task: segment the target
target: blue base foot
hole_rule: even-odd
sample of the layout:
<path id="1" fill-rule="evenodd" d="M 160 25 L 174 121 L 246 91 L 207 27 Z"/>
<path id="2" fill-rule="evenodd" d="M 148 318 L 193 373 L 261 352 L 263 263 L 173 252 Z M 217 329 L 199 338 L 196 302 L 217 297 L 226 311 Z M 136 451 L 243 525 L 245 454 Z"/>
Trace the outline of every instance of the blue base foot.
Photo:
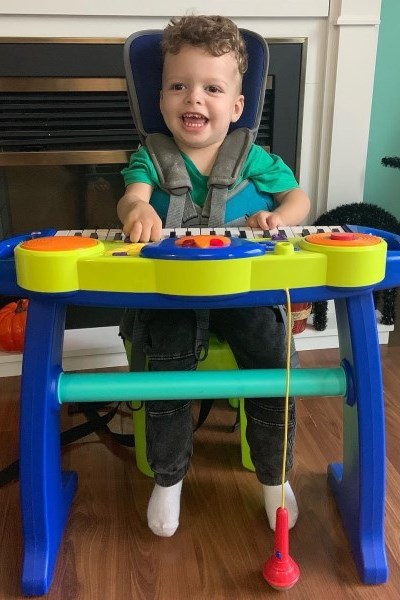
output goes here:
<path id="1" fill-rule="evenodd" d="M 49 590 L 53 579 L 59 547 L 61 542 L 72 502 L 77 489 L 77 473 L 70 471 L 61 473 L 62 486 L 61 501 L 49 503 L 45 510 L 32 510 L 29 518 L 24 519 L 24 557 L 22 579 L 22 590 L 24 595 L 33 596 L 46 594 Z"/>
<path id="2" fill-rule="evenodd" d="M 352 550 L 358 572 L 363 583 L 368 584 L 376 584 L 385 583 L 388 578 L 388 568 L 385 549 L 383 523 L 378 511 L 374 514 L 374 505 L 371 498 L 367 501 L 360 502 L 359 492 L 354 481 L 347 482 L 343 476 L 343 464 L 336 463 L 328 466 L 328 481 L 336 501 Z M 367 495 L 372 496 L 371 489 Z M 362 511 L 361 506 L 367 509 Z"/>

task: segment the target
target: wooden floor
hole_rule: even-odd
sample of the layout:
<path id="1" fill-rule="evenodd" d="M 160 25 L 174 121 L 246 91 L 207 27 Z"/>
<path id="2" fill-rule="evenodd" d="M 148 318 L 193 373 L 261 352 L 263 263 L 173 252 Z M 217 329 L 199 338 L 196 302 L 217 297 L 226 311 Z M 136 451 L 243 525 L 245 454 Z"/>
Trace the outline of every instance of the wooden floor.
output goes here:
<path id="1" fill-rule="evenodd" d="M 64 449 L 63 460 L 65 467 L 75 469 L 79 476 L 79 487 L 60 552 L 54 582 L 47 598 L 54 600 L 245 600 L 277 597 L 279 593 L 268 586 L 261 576 L 262 566 L 273 550 L 273 534 L 268 528 L 261 498 L 261 490 L 254 474 L 243 470 L 240 463 L 239 434 L 228 432 L 235 415 L 225 402 L 220 402 L 196 437 L 192 467 L 184 483 L 180 528 L 172 538 L 157 538 L 146 526 L 146 508 L 153 482 L 139 473 L 134 464 L 134 451 L 117 445 L 95 434 Z M 349 599 L 394 600 L 400 598 L 400 346 L 384 346 L 382 350 L 384 369 L 387 427 L 387 475 L 386 541 L 390 575 L 388 583 L 378 586 L 367 586 L 360 583 L 338 513 L 327 485 L 326 470 L 328 462 L 341 461 L 341 399 L 315 398 L 298 401 L 298 427 L 295 468 L 290 478 L 299 502 L 300 516 L 290 535 L 290 552 L 301 568 L 301 580 L 285 596 L 291 600 Z M 18 483 L 13 483 L 0 490 L 0 600 L 22 598 L 20 588 L 22 550 Z M 19 378 L 1 379 L 0 422 L 0 467 L 17 458 Z M 302 366 L 338 366 L 338 355 L 336 350 L 301 353 Z M 114 418 L 113 430 L 128 431 L 131 426 L 130 414 Z M 81 416 L 65 414 L 62 419 L 64 429 L 80 421 Z"/>

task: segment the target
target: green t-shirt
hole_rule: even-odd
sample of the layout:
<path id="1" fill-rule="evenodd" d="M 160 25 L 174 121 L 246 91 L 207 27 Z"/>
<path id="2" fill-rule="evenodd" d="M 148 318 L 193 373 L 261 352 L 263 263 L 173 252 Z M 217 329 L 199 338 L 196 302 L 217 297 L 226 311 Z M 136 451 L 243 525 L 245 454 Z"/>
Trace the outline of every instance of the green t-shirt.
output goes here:
<path id="1" fill-rule="evenodd" d="M 290 168 L 276 155 L 266 152 L 261 146 L 253 144 L 251 148 L 241 174 L 236 182 L 234 188 L 246 179 L 253 181 L 258 191 L 273 194 L 297 188 L 298 184 Z M 131 155 L 129 165 L 122 170 L 123 175 L 126 186 L 133 183 L 146 183 L 155 188 L 159 187 L 159 178 L 150 156 L 146 148 L 142 147 Z M 181 153 L 187 169 L 192 185 L 192 199 L 198 206 L 203 206 L 208 192 L 208 176 L 202 174 L 187 155 Z"/>

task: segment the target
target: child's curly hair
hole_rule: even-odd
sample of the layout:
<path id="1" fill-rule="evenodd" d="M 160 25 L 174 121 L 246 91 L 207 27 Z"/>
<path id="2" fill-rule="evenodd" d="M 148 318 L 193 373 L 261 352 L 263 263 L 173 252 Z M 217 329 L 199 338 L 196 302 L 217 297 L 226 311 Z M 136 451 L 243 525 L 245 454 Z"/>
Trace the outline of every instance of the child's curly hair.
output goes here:
<path id="1" fill-rule="evenodd" d="M 232 52 L 236 59 L 240 76 L 246 72 L 248 64 L 248 57 L 245 42 L 236 25 L 231 19 L 221 16 L 197 15 L 189 15 L 178 18 L 174 16 L 164 30 L 161 46 L 164 57 L 166 53 L 176 54 L 186 45 L 197 46 L 203 48 L 213 56 L 220 56 Z"/>

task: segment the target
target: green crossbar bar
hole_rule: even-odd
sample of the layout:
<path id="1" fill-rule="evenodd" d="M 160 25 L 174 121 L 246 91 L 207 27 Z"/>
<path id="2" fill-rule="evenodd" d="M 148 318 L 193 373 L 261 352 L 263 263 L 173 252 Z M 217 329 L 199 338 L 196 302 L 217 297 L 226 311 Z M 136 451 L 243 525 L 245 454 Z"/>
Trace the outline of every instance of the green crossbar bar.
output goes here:
<path id="1" fill-rule="evenodd" d="M 270 370 L 259 369 L 253 370 L 153 372 L 65 373 L 60 374 L 58 382 L 58 399 L 60 403 L 75 402 L 94 402 L 166 400 L 243 397 L 281 397 L 286 395 L 286 369 L 276 369 Z M 336 368 L 290 369 L 290 396 L 345 396 L 347 387 L 346 374 L 342 367 Z"/>

